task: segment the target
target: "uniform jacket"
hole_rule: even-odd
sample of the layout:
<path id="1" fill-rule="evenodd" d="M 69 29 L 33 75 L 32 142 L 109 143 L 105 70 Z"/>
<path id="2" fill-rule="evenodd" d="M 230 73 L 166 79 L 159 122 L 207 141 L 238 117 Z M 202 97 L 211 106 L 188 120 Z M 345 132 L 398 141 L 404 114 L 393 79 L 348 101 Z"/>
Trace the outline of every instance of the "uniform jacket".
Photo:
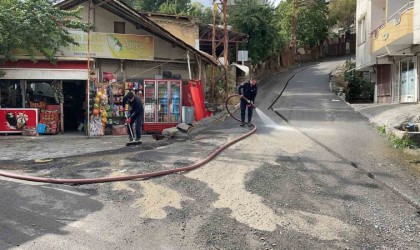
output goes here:
<path id="1" fill-rule="evenodd" d="M 257 85 L 251 86 L 250 81 L 245 81 L 238 86 L 238 94 L 241 95 L 250 100 L 251 100 L 254 104 L 257 93 Z"/>
<path id="2" fill-rule="evenodd" d="M 143 105 L 139 97 L 135 95 L 133 101 L 129 101 L 127 96 L 124 97 L 123 101 L 123 105 L 124 107 L 127 102 L 129 104 L 131 108 L 130 111 L 130 118 L 134 118 L 138 116 L 139 115 L 143 115 Z"/>

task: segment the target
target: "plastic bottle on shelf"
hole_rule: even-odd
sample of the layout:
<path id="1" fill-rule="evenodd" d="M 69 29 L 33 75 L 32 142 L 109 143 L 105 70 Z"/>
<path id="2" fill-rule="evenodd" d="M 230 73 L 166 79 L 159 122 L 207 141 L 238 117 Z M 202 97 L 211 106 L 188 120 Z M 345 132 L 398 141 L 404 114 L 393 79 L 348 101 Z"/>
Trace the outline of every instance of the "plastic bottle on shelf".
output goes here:
<path id="1" fill-rule="evenodd" d="M 167 105 L 167 95 L 166 94 L 162 97 L 164 98 L 161 98 L 160 102 L 163 108 L 166 109 Z"/>
<path id="2" fill-rule="evenodd" d="M 177 114 L 179 114 L 179 110 L 180 98 L 178 91 L 177 92 L 176 90 L 172 96 L 172 113 Z"/>

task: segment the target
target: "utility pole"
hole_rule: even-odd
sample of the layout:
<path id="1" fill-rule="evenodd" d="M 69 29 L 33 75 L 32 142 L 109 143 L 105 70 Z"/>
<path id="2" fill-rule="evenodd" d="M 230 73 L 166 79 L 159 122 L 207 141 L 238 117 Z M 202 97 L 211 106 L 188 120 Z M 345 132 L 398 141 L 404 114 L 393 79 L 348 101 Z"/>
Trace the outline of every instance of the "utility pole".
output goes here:
<path id="1" fill-rule="evenodd" d="M 91 7 L 92 1 L 90 0 L 88 2 L 88 20 L 87 41 L 87 72 L 86 93 L 86 105 L 87 103 L 86 112 L 86 125 L 85 129 L 87 137 L 90 137 L 90 35 L 91 15 Z"/>
<path id="2" fill-rule="evenodd" d="M 225 82 L 225 89 L 226 99 L 228 96 L 228 55 L 229 47 L 228 41 L 229 41 L 227 25 L 227 0 L 223 0 L 223 12 L 224 32 L 224 56 Z"/>
<path id="3" fill-rule="evenodd" d="M 216 31 L 216 16 L 218 7 L 217 6 L 216 0 L 213 0 L 212 22 L 212 55 L 217 61 L 216 54 L 216 45 L 215 41 Z M 215 68 L 216 67 L 212 66 L 212 70 L 211 89 L 211 97 L 214 102 L 215 100 Z"/>
<path id="4" fill-rule="evenodd" d="M 224 71 L 225 84 L 224 89 L 227 98 L 228 95 L 228 70 L 229 44 L 229 40 L 227 22 L 227 12 L 228 0 L 220 0 L 220 3 L 216 3 L 218 0 L 213 0 L 213 18 L 212 41 L 212 56 L 217 59 L 220 55 L 216 55 L 216 43 L 215 39 L 216 35 L 216 15 L 219 8 L 218 4 L 222 5 L 220 9 L 223 15 L 223 26 L 224 32 L 222 40 L 219 44 L 223 42 L 223 46 L 224 48 L 223 52 L 224 60 Z M 212 93 L 212 97 L 215 98 L 215 86 L 216 82 L 214 70 L 213 66 L 212 77 L 213 79 L 211 89 Z"/>

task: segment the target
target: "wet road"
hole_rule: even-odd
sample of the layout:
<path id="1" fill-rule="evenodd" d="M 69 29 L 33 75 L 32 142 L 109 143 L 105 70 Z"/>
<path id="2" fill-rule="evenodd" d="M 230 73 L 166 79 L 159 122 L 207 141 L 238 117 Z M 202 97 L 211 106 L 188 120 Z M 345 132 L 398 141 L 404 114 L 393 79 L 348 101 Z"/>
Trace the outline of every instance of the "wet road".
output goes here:
<path id="1" fill-rule="evenodd" d="M 258 129 L 256 133 L 224 151 L 204 167 L 187 173 L 177 174 L 147 180 L 76 186 L 36 185 L 1 179 L 0 183 L 6 191 L 2 193 L 1 212 L 24 206 L 31 216 L 21 216 L 22 211 L 9 212 L 0 232 L 0 248 L 35 249 L 418 249 L 420 245 L 420 217 L 416 203 L 419 198 L 418 175 L 404 168 L 404 163 L 395 157 L 398 153 L 367 121 L 329 91 L 328 73 L 342 62 L 338 60 L 318 63 L 298 68 L 289 73 L 267 78 L 260 86 L 257 100 L 258 112 L 253 119 Z M 229 117 L 192 136 L 190 140 L 180 141 L 156 149 L 133 151 L 101 155 L 64 158 L 45 165 L 23 166 L 25 172 L 36 175 L 72 178 L 90 178 L 96 176 L 113 176 L 178 167 L 194 163 L 210 154 L 214 149 L 247 131 Z M 60 220 L 60 225 L 35 226 L 52 218 L 69 218 Z M 32 217 L 39 221 L 33 223 Z"/>

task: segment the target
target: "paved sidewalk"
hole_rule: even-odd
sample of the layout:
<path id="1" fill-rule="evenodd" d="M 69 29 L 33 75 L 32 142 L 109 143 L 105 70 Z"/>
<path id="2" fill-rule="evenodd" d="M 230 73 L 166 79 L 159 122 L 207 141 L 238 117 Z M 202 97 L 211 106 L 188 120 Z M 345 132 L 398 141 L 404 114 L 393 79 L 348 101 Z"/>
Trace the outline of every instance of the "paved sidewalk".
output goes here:
<path id="1" fill-rule="evenodd" d="M 85 155 L 87 154 L 118 150 L 125 148 L 128 141 L 128 135 L 116 136 L 103 136 L 87 137 L 82 133 L 78 132 L 55 135 L 42 135 L 35 137 L 31 137 L 19 135 L 0 135 L 0 161 L 31 161 L 39 159 L 56 158 Z M 213 116 L 205 118 L 195 124 L 190 130 L 188 134 L 197 134 L 217 120 L 223 119 L 228 115 L 225 111 L 214 114 Z M 142 145 L 130 147 L 131 148 L 135 147 L 139 150 L 146 148 L 150 150 L 150 146 L 155 147 L 168 142 L 168 138 L 158 142 L 150 135 L 142 135 Z M 187 135 L 179 131 L 175 138 L 185 138 Z"/>
<path id="2" fill-rule="evenodd" d="M 374 124 L 378 127 L 384 126 L 385 130 L 388 135 L 392 133 L 399 137 L 403 137 L 406 133 L 406 132 L 396 129 L 395 127 L 400 125 L 403 123 L 412 123 L 418 125 L 420 128 L 420 104 L 348 104 L 353 107 L 355 111 L 361 114 L 367 118 L 370 122 Z M 404 152 L 414 156 L 420 156 L 420 147 L 414 148 L 407 148 L 403 149 Z M 420 132 L 410 132 L 409 136 L 418 145 L 420 142 Z"/>
<path id="3" fill-rule="evenodd" d="M 121 148 L 125 148 L 128 141 L 128 136 L 103 136 L 91 137 L 89 138 L 80 133 L 65 133 L 67 134 L 53 135 L 41 135 L 36 137 L 32 137 L 17 135 L 0 135 L 0 161 L 23 161 L 50 158 L 58 158 L 99 152 L 113 150 L 117 150 Z M 151 135 L 142 135 L 142 141 L 144 144 L 149 143 L 149 144 L 155 141 Z"/>
<path id="4" fill-rule="evenodd" d="M 405 122 L 420 123 L 420 104 L 351 104 L 355 111 L 360 113 L 369 119 L 373 123 L 379 126 L 385 126 L 390 129 Z"/>

